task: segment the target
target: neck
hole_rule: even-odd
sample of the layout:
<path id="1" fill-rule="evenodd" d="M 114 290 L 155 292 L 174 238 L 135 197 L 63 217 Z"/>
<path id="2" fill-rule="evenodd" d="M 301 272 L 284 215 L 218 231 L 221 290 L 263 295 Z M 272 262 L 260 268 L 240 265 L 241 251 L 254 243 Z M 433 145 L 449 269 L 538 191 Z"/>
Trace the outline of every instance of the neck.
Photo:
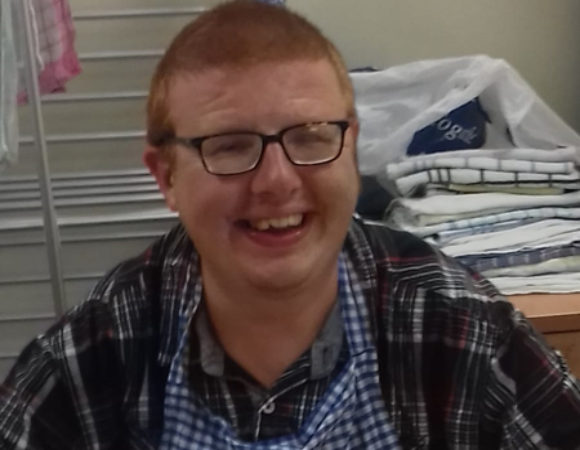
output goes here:
<path id="1" fill-rule="evenodd" d="M 327 271 L 325 275 L 290 289 L 259 289 L 251 285 L 241 286 L 232 283 L 233 289 L 213 278 L 210 271 L 204 271 L 202 266 L 205 299 L 211 323 L 218 339 L 228 355 L 266 387 L 271 387 L 287 367 L 309 348 L 316 337 L 336 299 L 337 293 L 337 269 Z"/>

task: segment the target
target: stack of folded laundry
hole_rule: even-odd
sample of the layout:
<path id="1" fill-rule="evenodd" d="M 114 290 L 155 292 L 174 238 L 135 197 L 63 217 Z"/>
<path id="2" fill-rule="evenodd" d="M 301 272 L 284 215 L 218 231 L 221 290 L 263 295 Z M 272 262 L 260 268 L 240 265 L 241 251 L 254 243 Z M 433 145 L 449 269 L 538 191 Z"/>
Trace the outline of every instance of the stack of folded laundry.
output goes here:
<path id="1" fill-rule="evenodd" d="M 506 295 L 536 293 L 565 293 L 580 292 L 580 149 L 580 135 L 557 115 L 507 62 L 482 55 L 418 61 L 375 72 L 352 74 L 361 126 L 358 142 L 359 167 L 362 174 L 375 177 L 381 185 L 396 197 L 385 210 L 383 220 L 393 226 L 413 232 L 441 248 L 444 252 L 486 276 Z"/>
<path id="2" fill-rule="evenodd" d="M 546 150 L 525 148 L 495 149 L 475 149 L 419 155 L 386 165 L 386 175 L 396 187 L 401 197 L 392 202 L 385 217 L 391 225 L 413 232 L 440 247 L 444 252 L 486 276 L 505 294 L 546 292 L 559 293 L 580 292 L 580 162 L 580 149 L 573 147 Z"/>

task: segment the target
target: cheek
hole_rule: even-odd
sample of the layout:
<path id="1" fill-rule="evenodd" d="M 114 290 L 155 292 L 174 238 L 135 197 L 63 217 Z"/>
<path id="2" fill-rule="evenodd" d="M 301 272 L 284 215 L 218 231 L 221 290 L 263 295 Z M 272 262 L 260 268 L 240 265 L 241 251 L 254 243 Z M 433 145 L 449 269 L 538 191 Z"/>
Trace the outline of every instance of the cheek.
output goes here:
<path id="1" fill-rule="evenodd" d="M 345 154 L 344 157 L 339 160 L 339 166 L 335 181 L 342 194 L 346 196 L 345 200 L 352 202 L 354 198 L 355 201 L 358 196 L 360 185 L 360 180 L 356 162 L 352 154 Z"/>
<path id="2" fill-rule="evenodd" d="M 198 172 L 187 177 L 190 180 L 196 180 L 196 182 L 181 183 L 176 192 L 179 213 L 182 221 L 187 222 L 189 226 L 198 230 L 202 233 L 208 233 L 217 232 L 240 216 L 242 201 L 242 189 L 231 184 Z"/>
<path id="3" fill-rule="evenodd" d="M 349 155 L 348 159 L 337 161 L 335 167 L 329 166 L 329 170 L 320 176 L 314 178 L 317 187 L 313 189 L 316 193 L 318 205 L 325 205 L 325 210 L 332 215 L 334 220 L 339 216 L 345 220 L 350 221 L 350 217 L 354 210 L 359 190 L 359 180 L 357 171 Z"/>

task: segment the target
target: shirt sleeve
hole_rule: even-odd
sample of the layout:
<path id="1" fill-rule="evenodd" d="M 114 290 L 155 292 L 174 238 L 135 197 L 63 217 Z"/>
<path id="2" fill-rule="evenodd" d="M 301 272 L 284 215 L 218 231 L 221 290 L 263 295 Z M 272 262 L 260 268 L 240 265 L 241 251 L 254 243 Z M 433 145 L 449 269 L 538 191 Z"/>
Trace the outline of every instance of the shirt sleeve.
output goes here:
<path id="1" fill-rule="evenodd" d="M 70 313 L 44 334 L 33 340 L 20 355 L 0 389 L 0 449 L 61 450 L 92 447 L 109 448 L 121 423 L 120 408 L 123 378 L 105 308 L 85 304 L 82 308 Z"/>
<path id="2" fill-rule="evenodd" d="M 80 424 L 75 416 L 71 398 L 59 374 L 58 364 L 53 352 L 45 338 L 39 337 L 29 344 L 21 354 L 5 381 L 0 388 L 0 449 L 68 449 L 78 439 Z"/>
<path id="3" fill-rule="evenodd" d="M 487 425 L 498 429 L 500 438 L 499 449 L 538 449 L 543 448 L 576 449 L 580 448 L 580 383 L 570 372 L 561 355 L 549 347 L 545 340 L 530 324 L 519 311 L 511 311 L 511 325 L 500 338 L 497 351 L 491 362 L 491 375 L 484 402 L 486 412 L 484 421 Z"/>

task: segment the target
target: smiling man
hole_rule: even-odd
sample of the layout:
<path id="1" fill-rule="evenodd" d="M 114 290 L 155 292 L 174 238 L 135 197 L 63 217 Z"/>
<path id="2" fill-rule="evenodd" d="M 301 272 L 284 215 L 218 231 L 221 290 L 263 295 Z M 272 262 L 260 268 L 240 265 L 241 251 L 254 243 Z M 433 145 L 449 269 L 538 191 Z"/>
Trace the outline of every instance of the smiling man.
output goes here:
<path id="1" fill-rule="evenodd" d="M 157 146 L 147 149 L 144 160 L 156 178 L 169 206 L 178 212 L 184 227 L 201 257 L 200 264 L 206 305 L 214 330 L 229 354 L 263 385 L 271 386 L 284 370 L 310 346 L 328 312 L 337 298 L 337 261 L 357 198 L 358 182 L 354 151 L 357 127 L 352 104 L 344 96 L 334 67 L 328 60 L 319 58 L 272 61 L 266 58 L 256 65 L 252 54 L 248 61 L 236 61 L 236 67 L 207 67 L 199 71 L 171 74 L 172 82 L 168 93 L 169 119 L 174 129 Z M 253 44 L 240 38 L 235 41 L 242 51 Z M 159 145 L 169 146 L 171 162 L 158 149 Z"/>
<path id="2" fill-rule="evenodd" d="M 171 44 L 153 76 L 148 106 L 148 143 L 143 160 L 156 179 L 169 207 L 179 214 L 180 224 L 141 255 L 116 267 L 92 290 L 89 299 L 26 348 L 0 391 L 0 449 L 405 449 L 580 448 L 580 389 L 562 361 L 518 312 L 485 281 L 413 236 L 352 218 L 359 189 L 356 155 L 358 126 L 349 76 L 335 48 L 307 21 L 284 8 L 237 0 L 214 8 L 187 26 Z"/>

